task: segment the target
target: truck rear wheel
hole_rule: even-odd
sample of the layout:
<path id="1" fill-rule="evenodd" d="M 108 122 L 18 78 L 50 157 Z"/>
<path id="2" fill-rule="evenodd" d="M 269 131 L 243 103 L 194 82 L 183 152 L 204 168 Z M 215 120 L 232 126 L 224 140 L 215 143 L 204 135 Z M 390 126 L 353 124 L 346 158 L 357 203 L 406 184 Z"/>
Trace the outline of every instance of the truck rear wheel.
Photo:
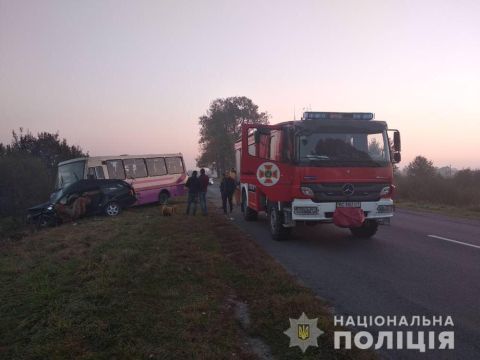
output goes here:
<path id="1" fill-rule="evenodd" d="M 242 195 L 241 209 L 242 209 L 244 219 L 247 221 L 253 221 L 257 220 L 258 215 L 257 211 L 254 210 L 247 206 L 247 201 L 245 192 L 243 192 Z"/>
<path id="2" fill-rule="evenodd" d="M 375 235 L 378 229 L 378 223 L 374 220 L 365 220 L 361 227 L 355 228 L 350 228 L 352 235 L 359 238 L 369 238 Z"/>
<path id="3" fill-rule="evenodd" d="M 279 241 L 286 240 L 289 236 L 291 232 L 291 228 L 287 228 L 283 226 L 283 213 L 277 209 L 279 208 L 274 204 L 272 204 L 269 209 L 269 222 L 271 234 L 274 240 Z"/>

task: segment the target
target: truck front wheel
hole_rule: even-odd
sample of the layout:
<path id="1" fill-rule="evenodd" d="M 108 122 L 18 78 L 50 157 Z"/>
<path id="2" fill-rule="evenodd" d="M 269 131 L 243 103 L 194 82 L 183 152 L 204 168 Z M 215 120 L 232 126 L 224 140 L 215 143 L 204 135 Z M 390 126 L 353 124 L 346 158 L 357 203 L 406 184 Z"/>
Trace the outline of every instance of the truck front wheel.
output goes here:
<path id="1" fill-rule="evenodd" d="M 365 220 L 361 227 L 355 228 L 350 228 L 352 235 L 359 238 L 369 238 L 375 235 L 378 229 L 378 223 L 374 220 Z"/>
<path id="2" fill-rule="evenodd" d="M 271 234 L 274 240 L 279 241 L 286 240 L 289 236 L 291 232 L 291 228 L 287 228 L 283 226 L 283 213 L 277 209 L 279 208 L 274 204 L 272 204 L 269 209 L 269 222 Z"/>
<path id="3" fill-rule="evenodd" d="M 244 219 L 247 221 L 252 221 L 256 220 L 258 215 L 257 211 L 254 210 L 247 206 L 247 200 L 245 192 L 242 192 L 242 198 L 241 207 L 243 214 Z"/>

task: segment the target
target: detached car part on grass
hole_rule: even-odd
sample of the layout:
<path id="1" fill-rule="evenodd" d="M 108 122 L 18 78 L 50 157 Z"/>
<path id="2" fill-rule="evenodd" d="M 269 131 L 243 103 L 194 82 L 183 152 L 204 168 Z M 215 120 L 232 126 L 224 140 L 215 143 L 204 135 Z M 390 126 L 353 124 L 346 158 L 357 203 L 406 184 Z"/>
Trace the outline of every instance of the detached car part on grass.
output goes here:
<path id="1" fill-rule="evenodd" d="M 32 207 L 27 210 L 27 223 L 41 227 L 54 226 L 65 222 L 72 221 L 80 217 L 103 214 L 109 216 L 117 216 L 121 210 L 134 204 L 137 200 L 132 186 L 124 181 L 112 179 L 90 179 L 86 180 L 80 180 L 54 192 L 51 196 L 48 202 Z"/>

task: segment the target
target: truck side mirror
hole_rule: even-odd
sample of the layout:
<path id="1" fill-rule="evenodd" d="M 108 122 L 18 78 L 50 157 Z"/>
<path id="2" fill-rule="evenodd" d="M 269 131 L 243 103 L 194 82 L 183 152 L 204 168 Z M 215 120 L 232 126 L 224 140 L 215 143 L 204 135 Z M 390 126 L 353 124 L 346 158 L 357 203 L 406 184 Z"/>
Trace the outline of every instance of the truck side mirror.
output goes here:
<path id="1" fill-rule="evenodd" d="M 399 152 L 394 152 L 393 155 L 393 161 L 394 163 L 398 163 L 401 162 L 401 153 Z"/>
<path id="2" fill-rule="evenodd" d="M 400 152 L 401 150 L 401 144 L 400 133 L 399 131 L 395 131 L 394 134 L 393 145 L 395 152 Z"/>

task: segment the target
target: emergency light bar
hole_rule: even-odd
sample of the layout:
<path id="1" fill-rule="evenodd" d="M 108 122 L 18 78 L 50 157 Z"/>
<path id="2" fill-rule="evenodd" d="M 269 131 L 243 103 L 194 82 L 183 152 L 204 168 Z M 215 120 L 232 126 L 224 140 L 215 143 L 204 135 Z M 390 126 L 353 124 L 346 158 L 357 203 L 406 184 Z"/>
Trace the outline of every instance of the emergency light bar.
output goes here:
<path id="1" fill-rule="evenodd" d="M 341 119 L 362 120 L 370 120 L 374 119 L 374 113 L 351 113 L 329 112 L 304 112 L 303 117 L 302 115 L 302 120 L 325 119 Z"/>

